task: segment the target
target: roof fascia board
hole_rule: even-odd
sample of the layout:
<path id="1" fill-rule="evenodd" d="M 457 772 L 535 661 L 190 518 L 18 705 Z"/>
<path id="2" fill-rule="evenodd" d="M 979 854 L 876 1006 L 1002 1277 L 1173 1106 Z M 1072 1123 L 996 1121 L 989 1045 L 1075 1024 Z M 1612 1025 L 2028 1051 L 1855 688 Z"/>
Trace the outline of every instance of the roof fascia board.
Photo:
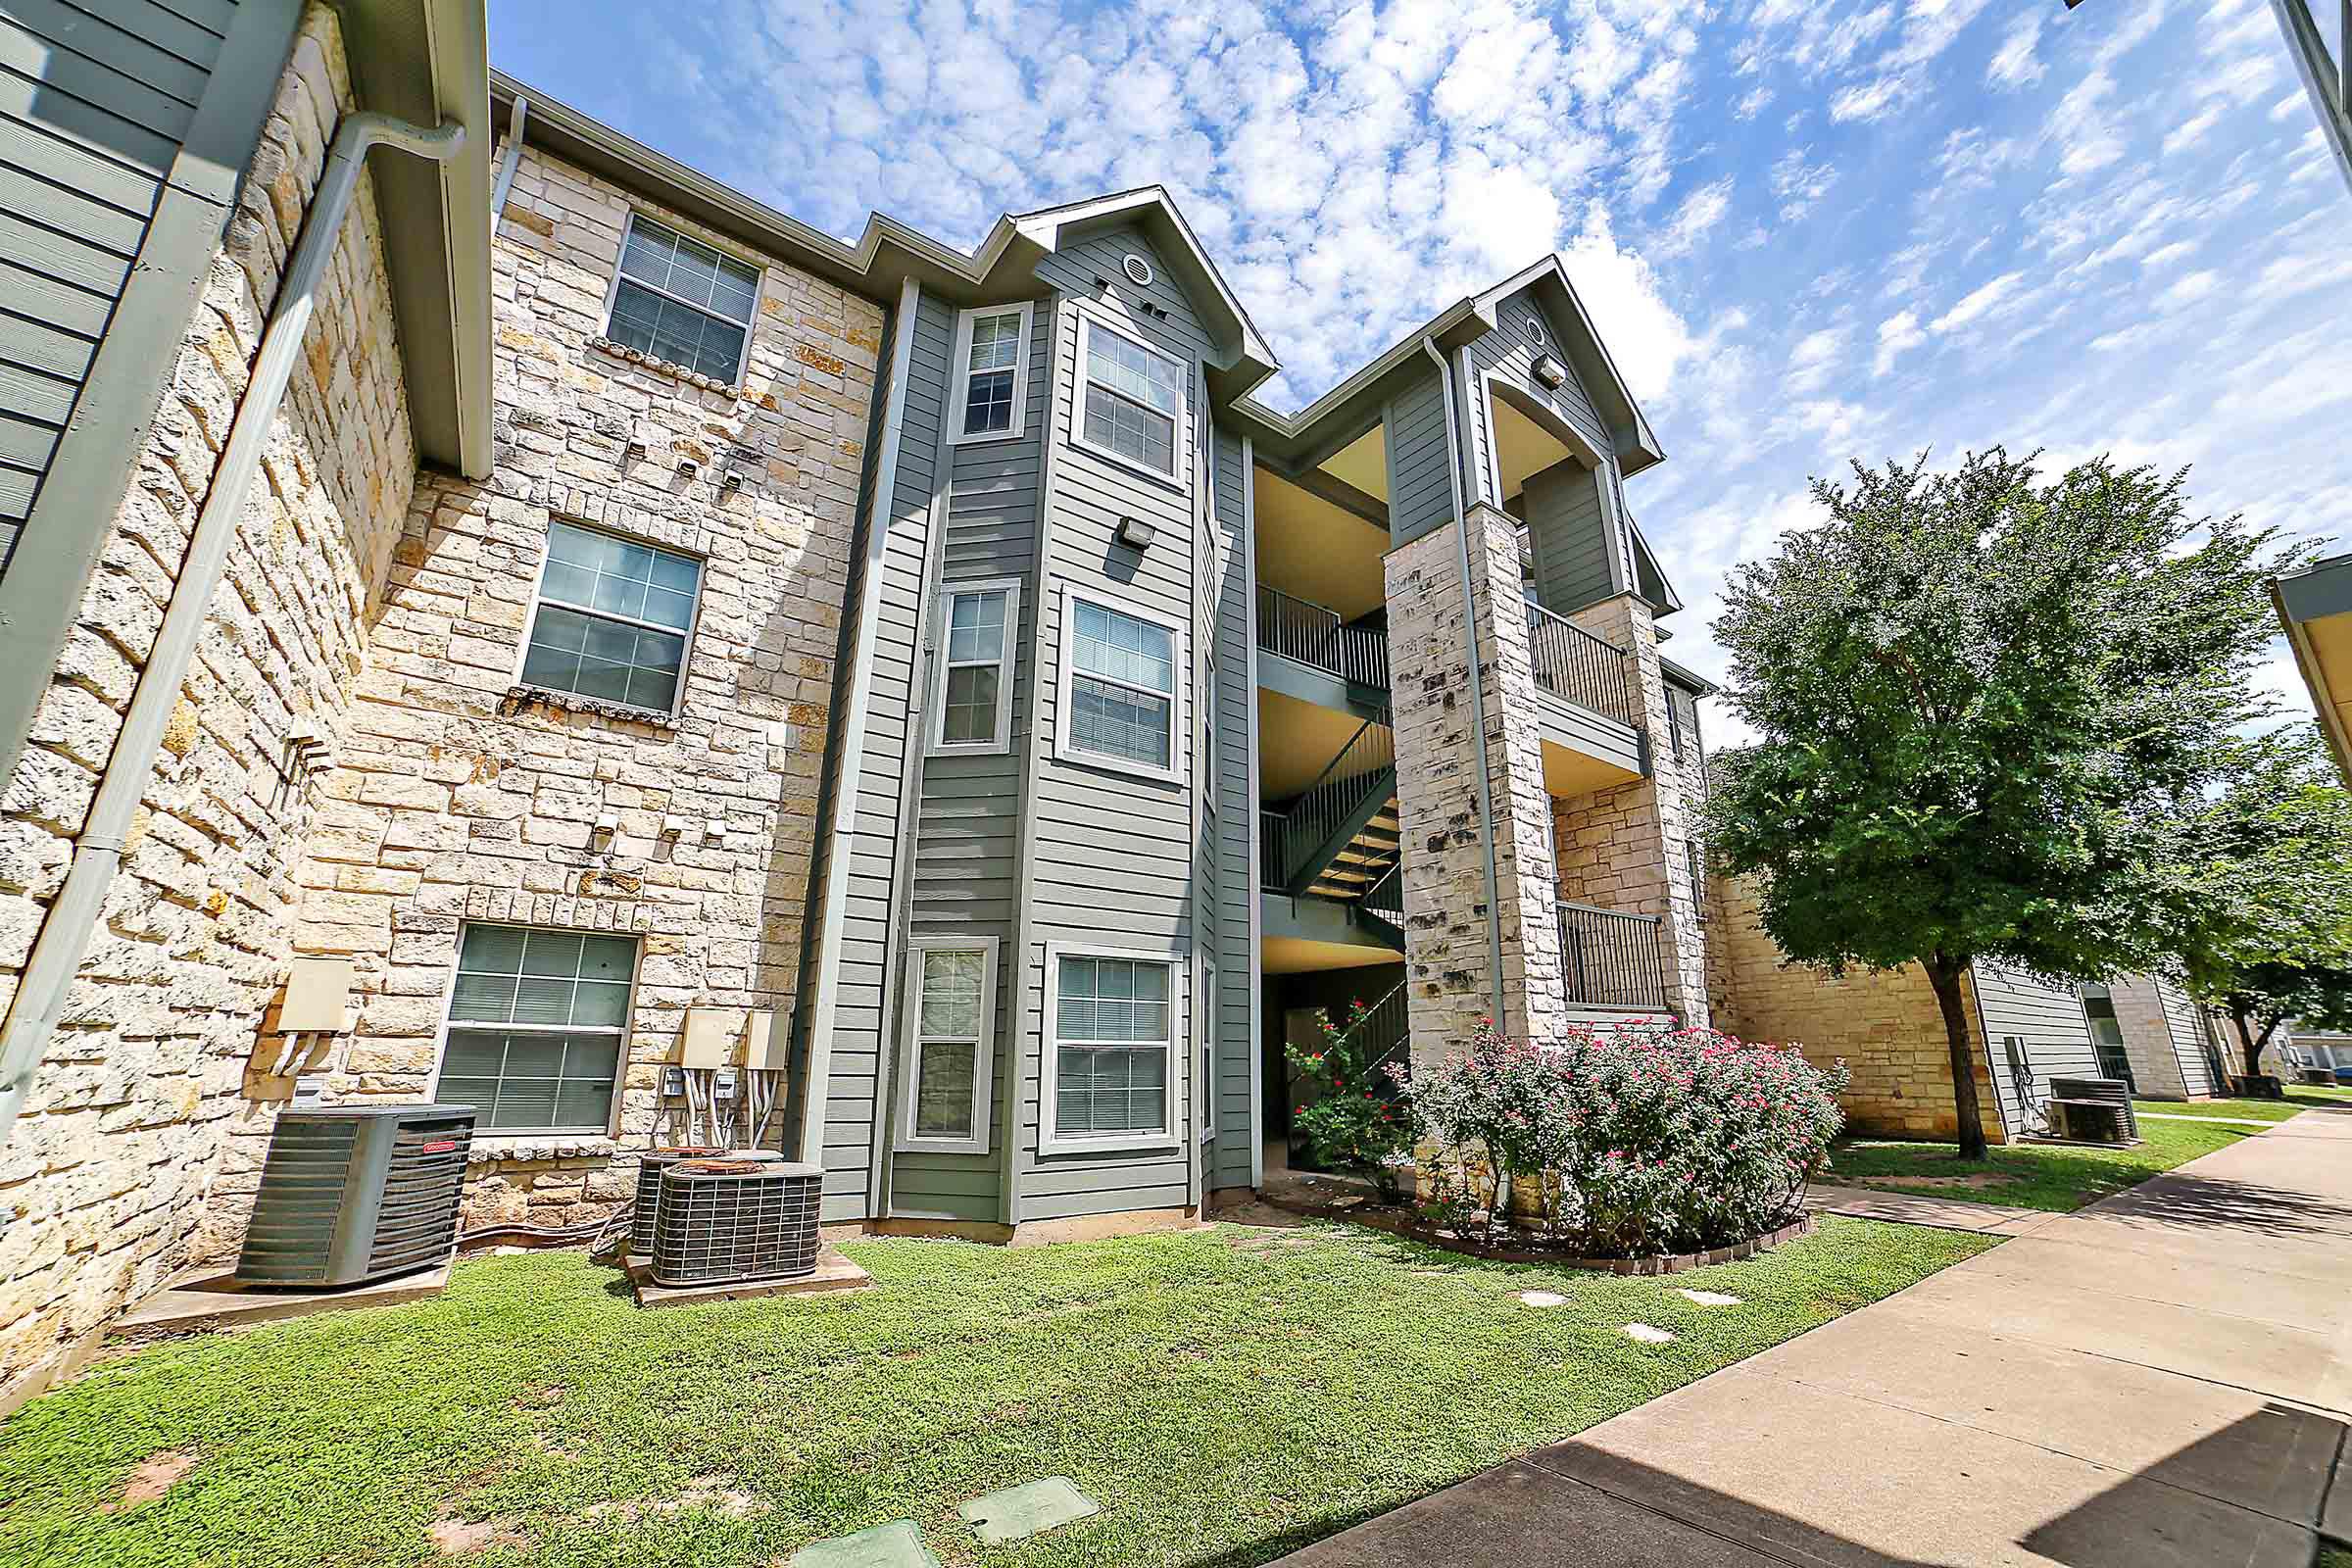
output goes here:
<path id="1" fill-rule="evenodd" d="M 466 143 L 448 164 L 389 157 L 370 162 L 415 438 L 421 459 L 476 479 L 487 477 L 492 464 L 493 371 L 491 352 L 490 156 L 496 137 L 490 109 L 486 28 L 480 0 L 352 0 L 340 9 L 346 46 L 362 106 L 421 125 L 456 123 L 465 127 Z"/>
<path id="2" fill-rule="evenodd" d="M 1482 311 L 1474 300 L 1463 299 L 1449 306 L 1298 413 L 1285 416 L 1244 392 L 1220 406 L 1231 424 L 1252 436 L 1261 457 L 1294 463 L 1317 445 L 1329 427 L 1350 429 L 1357 435 L 1375 421 L 1394 385 L 1430 373 L 1420 344 L 1426 336 L 1448 348 L 1472 341 L 1496 325 L 1491 309 Z"/>

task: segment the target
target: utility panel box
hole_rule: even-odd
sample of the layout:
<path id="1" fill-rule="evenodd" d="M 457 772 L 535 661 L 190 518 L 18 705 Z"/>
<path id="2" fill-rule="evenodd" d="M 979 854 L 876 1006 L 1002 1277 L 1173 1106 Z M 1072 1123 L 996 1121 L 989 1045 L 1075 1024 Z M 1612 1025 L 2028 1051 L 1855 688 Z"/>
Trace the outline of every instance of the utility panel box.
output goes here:
<path id="1" fill-rule="evenodd" d="M 459 1202 L 476 1115 L 471 1105 L 426 1105 L 297 1107 L 279 1114 L 234 1278 L 246 1285 L 318 1288 L 360 1284 L 437 1264 L 450 1254 L 457 1239 Z"/>
<path id="2" fill-rule="evenodd" d="M 278 1031 L 282 1035 L 322 1033 L 337 1034 L 350 1032 L 349 1003 L 353 966 L 350 957 L 303 956 L 293 958 L 279 1014 Z"/>

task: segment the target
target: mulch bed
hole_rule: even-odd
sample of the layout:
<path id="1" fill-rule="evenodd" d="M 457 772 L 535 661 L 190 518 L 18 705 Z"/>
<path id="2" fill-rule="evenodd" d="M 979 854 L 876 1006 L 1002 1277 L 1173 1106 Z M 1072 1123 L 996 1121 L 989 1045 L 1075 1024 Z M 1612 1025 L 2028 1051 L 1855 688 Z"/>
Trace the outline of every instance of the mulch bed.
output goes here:
<path id="1" fill-rule="evenodd" d="M 1295 1214 L 1366 1226 L 1455 1252 L 1507 1262 L 1546 1264 L 1642 1277 L 1663 1275 L 1744 1259 L 1810 1233 L 1816 1225 L 1810 1213 L 1773 1230 L 1735 1244 L 1699 1251 L 1628 1258 L 1583 1256 L 1552 1250 L 1488 1246 L 1432 1224 L 1410 1208 L 1379 1205 L 1357 1198 L 1324 1202 L 1272 1194 L 1261 1200 L 1269 1205 Z"/>

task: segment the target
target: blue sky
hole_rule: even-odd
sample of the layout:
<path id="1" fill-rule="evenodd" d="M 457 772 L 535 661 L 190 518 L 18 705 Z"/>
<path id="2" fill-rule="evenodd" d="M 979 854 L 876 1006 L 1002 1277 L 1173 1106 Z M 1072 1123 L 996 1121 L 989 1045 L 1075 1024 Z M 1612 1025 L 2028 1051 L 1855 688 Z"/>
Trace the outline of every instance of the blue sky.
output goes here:
<path id="1" fill-rule="evenodd" d="M 506 70 L 679 159 L 844 237 L 875 208 L 967 248 L 999 214 L 1156 180 L 1169 186 L 1286 365 L 1267 401 L 1296 408 L 1449 301 L 1556 249 L 1670 454 L 1628 494 L 1686 600 L 1671 653 L 1709 675 L 1723 666 L 1705 628 L 1725 572 L 1808 517 L 1807 476 L 1932 448 L 1942 458 L 1984 444 L 2190 466 L 2195 502 L 2314 536 L 2352 534 L 2352 210 L 2264 0 L 1866 0 L 1306 3 L 1134 6 L 725 0 L 659 9 L 601 0 L 492 0 L 492 58 Z M 2268 678 L 2302 703 L 2282 650 Z"/>

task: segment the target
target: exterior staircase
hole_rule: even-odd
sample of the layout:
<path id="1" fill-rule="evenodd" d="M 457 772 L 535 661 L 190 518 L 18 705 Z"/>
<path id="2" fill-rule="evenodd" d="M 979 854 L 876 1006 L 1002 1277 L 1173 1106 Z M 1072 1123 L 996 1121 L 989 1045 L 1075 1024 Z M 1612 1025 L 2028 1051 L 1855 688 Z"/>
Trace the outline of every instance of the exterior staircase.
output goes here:
<path id="1" fill-rule="evenodd" d="M 1399 869 L 1401 851 L 1394 735 L 1386 713 L 1363 723 L 1309 787 L 1283 808 L 1266 814 L 1266 883 L 1290 895 L 1314 897 L 1351 905 L 1350 919 L 1378 943 L 1400 952 L 1404 949 Z"/>

